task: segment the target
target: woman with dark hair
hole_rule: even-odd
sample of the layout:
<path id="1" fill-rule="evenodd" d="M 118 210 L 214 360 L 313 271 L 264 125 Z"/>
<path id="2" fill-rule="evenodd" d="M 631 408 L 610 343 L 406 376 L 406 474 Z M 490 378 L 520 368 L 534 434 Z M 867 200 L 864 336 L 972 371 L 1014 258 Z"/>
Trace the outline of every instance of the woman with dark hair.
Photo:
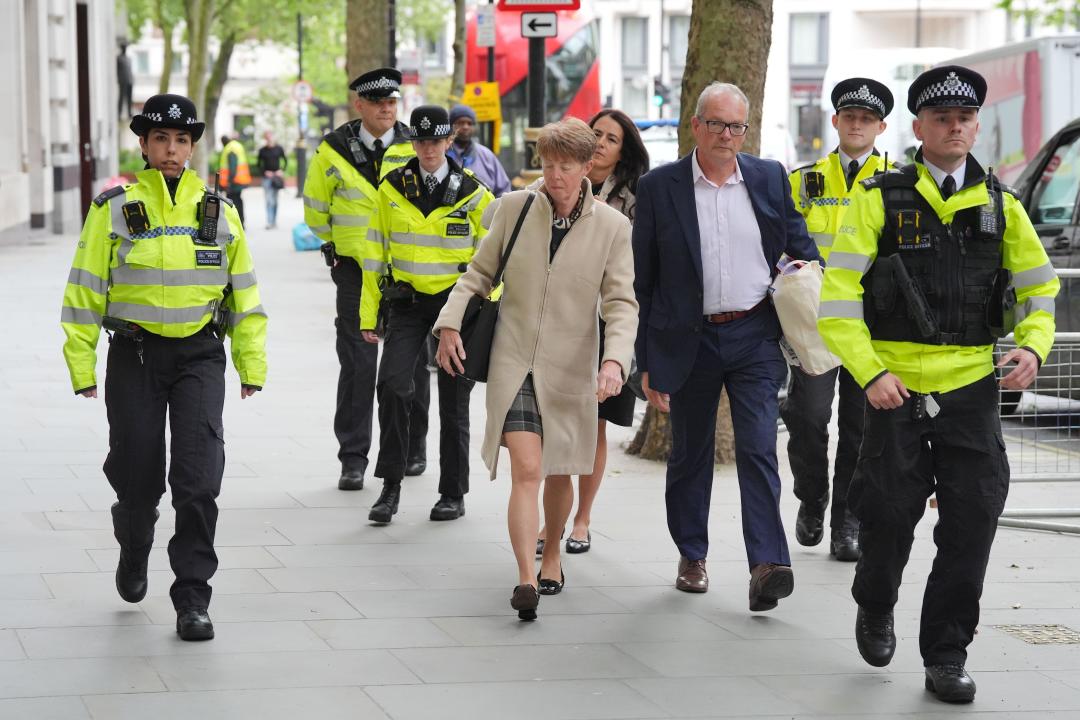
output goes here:
<path id="1" fill-rule="evenodd" d="M 595 198 L 620 212 L 633 223 L 634 217 L 635 195 L 638 178 L 648 170 L 649 164 L 648 154 L 636 125 L 623 111 L 615 109 L 602 109 L 588 123 L 597 139 L 592 168 L 587 175 Z M 629 427 L 633 424 L 635 397 L 629 387 L 624 385 L 620 393 L 600 403 L 598 409 L 597 444 L 592 472 L 579 476 L 577 509 L 570 534 L 565 543 L 566 552 L 572 554 L 588 552 L 591 546 L 590 524 L 592 507 L 605 471 L 607 456 L 606 423 L 610 421 L 618 425 Z M 545 530 L 540 531 L 536 551 L 538 556 L 542 555 L 545 542 Z M 603 356 L 604 319 L 600 318 L 600 355 Z"/>

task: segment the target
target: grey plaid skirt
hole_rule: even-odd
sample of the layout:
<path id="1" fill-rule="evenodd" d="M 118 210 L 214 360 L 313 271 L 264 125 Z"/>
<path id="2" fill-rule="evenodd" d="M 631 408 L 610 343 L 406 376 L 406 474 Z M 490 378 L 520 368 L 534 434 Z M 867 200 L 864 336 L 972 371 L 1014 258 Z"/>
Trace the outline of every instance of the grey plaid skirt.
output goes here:
<path id="1" fill-rule="evenodd" d="M 543 431 L 541 418 L 535 394 L 531 372 L 526 378 L 513 401 L 504 422 L 503 432 L 532 432 L 543 437 Z"/>

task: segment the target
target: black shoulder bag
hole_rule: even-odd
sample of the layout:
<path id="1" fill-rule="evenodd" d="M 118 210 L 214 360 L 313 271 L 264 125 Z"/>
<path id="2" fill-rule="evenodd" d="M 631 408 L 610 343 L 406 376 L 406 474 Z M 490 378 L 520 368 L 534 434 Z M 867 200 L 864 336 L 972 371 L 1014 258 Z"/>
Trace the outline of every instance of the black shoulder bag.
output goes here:
<path id="1" fill-rule="evenodd" d="M 465 377 L 476 382 L 487 382 L 491 349 L 501 300 L 491 300 L 488 296 L 473 295 L 468 302 L 462 319 L 460 333 L 466 356 L 462 363 Z M 534 195 L 530 194 L 523 206 L 492 281 L 491 290 L 495 290 L 501 282 L 505 268 L 527 214 L 534 199 Z"/>

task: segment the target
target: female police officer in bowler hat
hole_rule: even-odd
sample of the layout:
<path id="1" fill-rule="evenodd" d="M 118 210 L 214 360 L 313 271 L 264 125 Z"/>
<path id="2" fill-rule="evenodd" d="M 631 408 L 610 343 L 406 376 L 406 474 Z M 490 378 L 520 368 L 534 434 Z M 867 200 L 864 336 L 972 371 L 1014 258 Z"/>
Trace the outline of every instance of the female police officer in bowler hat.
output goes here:
<path id="1" fill-rule="evenodd" d="M 168 554 L 176 578 L 169 593 L 177 612 L 177 632 L 183 640 L 208 640 L 215 635 L 207 610 L 211 595 L 210 579 L 218 566 L 213 544 L 224 459 L 222 416 L 225 388 L 224 335 L 230 336 L 233 361 L 241 380 L 241 399 L 263 387 L 266 375 L 265 342 L 266 315 L 262 307 L 242 224 L 233 206 L 209 192 L 200 178 L 185 167 L 204 129 L 192 102 L 181 95 L 164 94 L 151 97 L 131 122 L 147 164 L 131 184 L 110 189 L 93 200 L 80 237 L 65 291 L 61 321 L 67 339 L 63 347 L 75 394 L 97 398 L 96 349 L 102 325 L 110 332 L 104 396 L 110 430 L 104 471 L 118 498 L 112 509 L 114 533 L 121 548 L 115 583 L 122 599 L 138 603 L 147 592 L 147 565 L 160 498 L 165 490 L 165 422 L 169 419 L 172 461 L 168 477 L 176 519 Z"/>

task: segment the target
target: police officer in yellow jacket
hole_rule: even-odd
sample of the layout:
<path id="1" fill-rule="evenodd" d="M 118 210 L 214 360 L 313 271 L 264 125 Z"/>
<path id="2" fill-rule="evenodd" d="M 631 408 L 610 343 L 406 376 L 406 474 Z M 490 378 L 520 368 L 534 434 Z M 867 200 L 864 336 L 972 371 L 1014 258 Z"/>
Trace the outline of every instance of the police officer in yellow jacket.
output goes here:
<path id="1" fill-rule="evenodd" d="M 168 476 L 176 518 L 175 532 L 167 550 L 176 579 L 169 592 L 177 614 L 177 631 L 184 640 L 212 639 L 214 630 L 207 611 L 211 596 L 209 581 L 218 566 L 213 544 L 224 461 L 222 414 L 225 389 L 224 335 L 231 337 L 232 358 L 241 380 L 241 399 L 263 387 L 266 376 L 265 337 L 266 319 L 242 225 L 232 205 L 208 191 L 198 176 L 184 167 L 204 129 L 193 104 L 183 96 L 167 94 L 150 97 L 129 125 L 138 138 L 148 168 L 136 174 L 136 182 L 108 190 L 93 201 L 82 231 L 64 295 L 61 322 L 67 338 L 63 350 L 76 394 L 97 398 L 96 349 L 102 325 L 111 333 L 104 390 L 111 436 L 104 471 L 118 498 L 111 510 L 115 536 L 121 548 L 115 583 L 123 600 L 139 602 L 147 592 L 147 563 L 153 540 L 158 503 L 165 490 L 165 423 L 169 416 L 172 461 Z"/>
<path id="2" fill-rule="evenodd" d="M 219 157 L 217 174 L 220 182 L 220 187 L 225 191 L 226 195 L 235 208 L 242 223 L 245 221 L 244 208 L 242 196 L 242 190 L 251 184 L 251 176 L 245 148 L 235 134 L 221 136 L 222 150 Z"/>
<path id="3" fill-rule="evenodd" d="M 823 537 L 824 512 L 829 502 L 828 429 L 839 378 L 838 433 L 832 497 L 830 554 L 838 560 L 853 562 L 859 558 L 858 521 L 847 509 L 846 497 L 861 443 L 865 395 L 848 371 L 841 367 L 814 377 L 792 366 L 788 393 L 779 410 L 788 430 L 788 455 L 794 481 L 794 493 L 801 501 L 796 524 L 796 539 L 804 546 L 816 546 Z M 893 108 L 893 95 L 884 84 L 869 78 L 855 77 L 840 81 L 830 95 L 835 111 L 831 121 L 839 136 L 839 148 L 810 165 L 797 170 L 790 175 L 794 205 L 804 217 L 809 231 L 827 264 L 834 238 L 857 182 L 884 171 L 887 162 L 875 148 L 875 140 L 886 128 L 885 119 Z"/>
<path id="4" fill-rule="evenodd" d="M 401 73 L 392 68 L 381 68 L 359 75 L 348 87 L 358 94 L 352 105 L 360 118 L 346 123 L 324 137 L 311 161 L 303 190 L 306 223 L 324 243 L 323 252 L 336 288 L 336 348 L 340 364 L 334 430 L 338 441 L 341 470 L 338 486 L 341 490 L 362 490 L 370 450 L 378 351 L 376 346 L 363 342 L 359 325 L 363 250 L 368 231 L 376 222 L 378 186 L 389 172 L 404 165 L 414 154 L 404 125 L 396 120 Z M 430 380 L 425 361 L 414 368 L 417 387 L 411 426 L 408 475 L 421 474 L 426 466 L 425 447 Z"/>
<path id="5" fill-rule="evenodd" d="M 938 549 L 923 599 L 920 640 L 927 689 L 946 702 L 971 702 L 976 686 L 963 667 L 979 617 L 979 600 L 991 546 L 1008 491 L 1009 471 L 997 408 L 998 390 L 993 363 L 993 344 L 1014 326 L 1017 348 L 1006 353 L 998 366 L 1016 365 L 1001 379 L 1000 387 L 1018 391 L 1030 384 L 1051 349 L 1055 331 L 1054 306 L 1060 283 L 1020 202 L 969 154 L 979 128 L 978 113 L 986 94 L 986 80 L 968 68 L 947 65 L 924 72 L 912 83 L 907 100 L 921 148 L 910 166 L 865 180 L 843 219 L 825 275 L 819 318 L 819 330 L 867 396 L 864 437 L 848 500 L 860 522 L 861 555 L 851 591 L 857 603 L 856 641 L 863 658 L 874 667 L 888 665 L 894 652 L 893 609 L 918 522 L 930 493 L 936 493 L 939 517 L 933 536 Z"/>
<path id="6" fill-rule="evenodd" d="M 388 523 L 397 510 L 410 430 L 409 408 L 416 387 L 411 371 L 418 358 L 426 359 L 427 338 L 452 288 L 469 263 L 485 231 L 481 223 L 481 215 L 494 196 L 473 174 L 446 156 L 452 139 L 448 112 L 440 106 L 420 106 L 411 114 L 409 131 L 417 157 L 387 175 L 379 189 L 378 227 L 369 234 L 365 252 L 361 323 L 366 341 L 378 343 L 379 304 L 388 310 L 386 338 L 377 386 L 379 403 L 380 447 L 375 475 L 384 479 L 383 492 L 368 516 L 372 522 Z M 469 400 L 472 382 L 462 377 L 453 377 L 440 369 L 438 373 L 440 425 L 440 498 L 431 511 L 430 520 L 452 520 L 464 515 L 464 495 L 468 492 Z"/>

